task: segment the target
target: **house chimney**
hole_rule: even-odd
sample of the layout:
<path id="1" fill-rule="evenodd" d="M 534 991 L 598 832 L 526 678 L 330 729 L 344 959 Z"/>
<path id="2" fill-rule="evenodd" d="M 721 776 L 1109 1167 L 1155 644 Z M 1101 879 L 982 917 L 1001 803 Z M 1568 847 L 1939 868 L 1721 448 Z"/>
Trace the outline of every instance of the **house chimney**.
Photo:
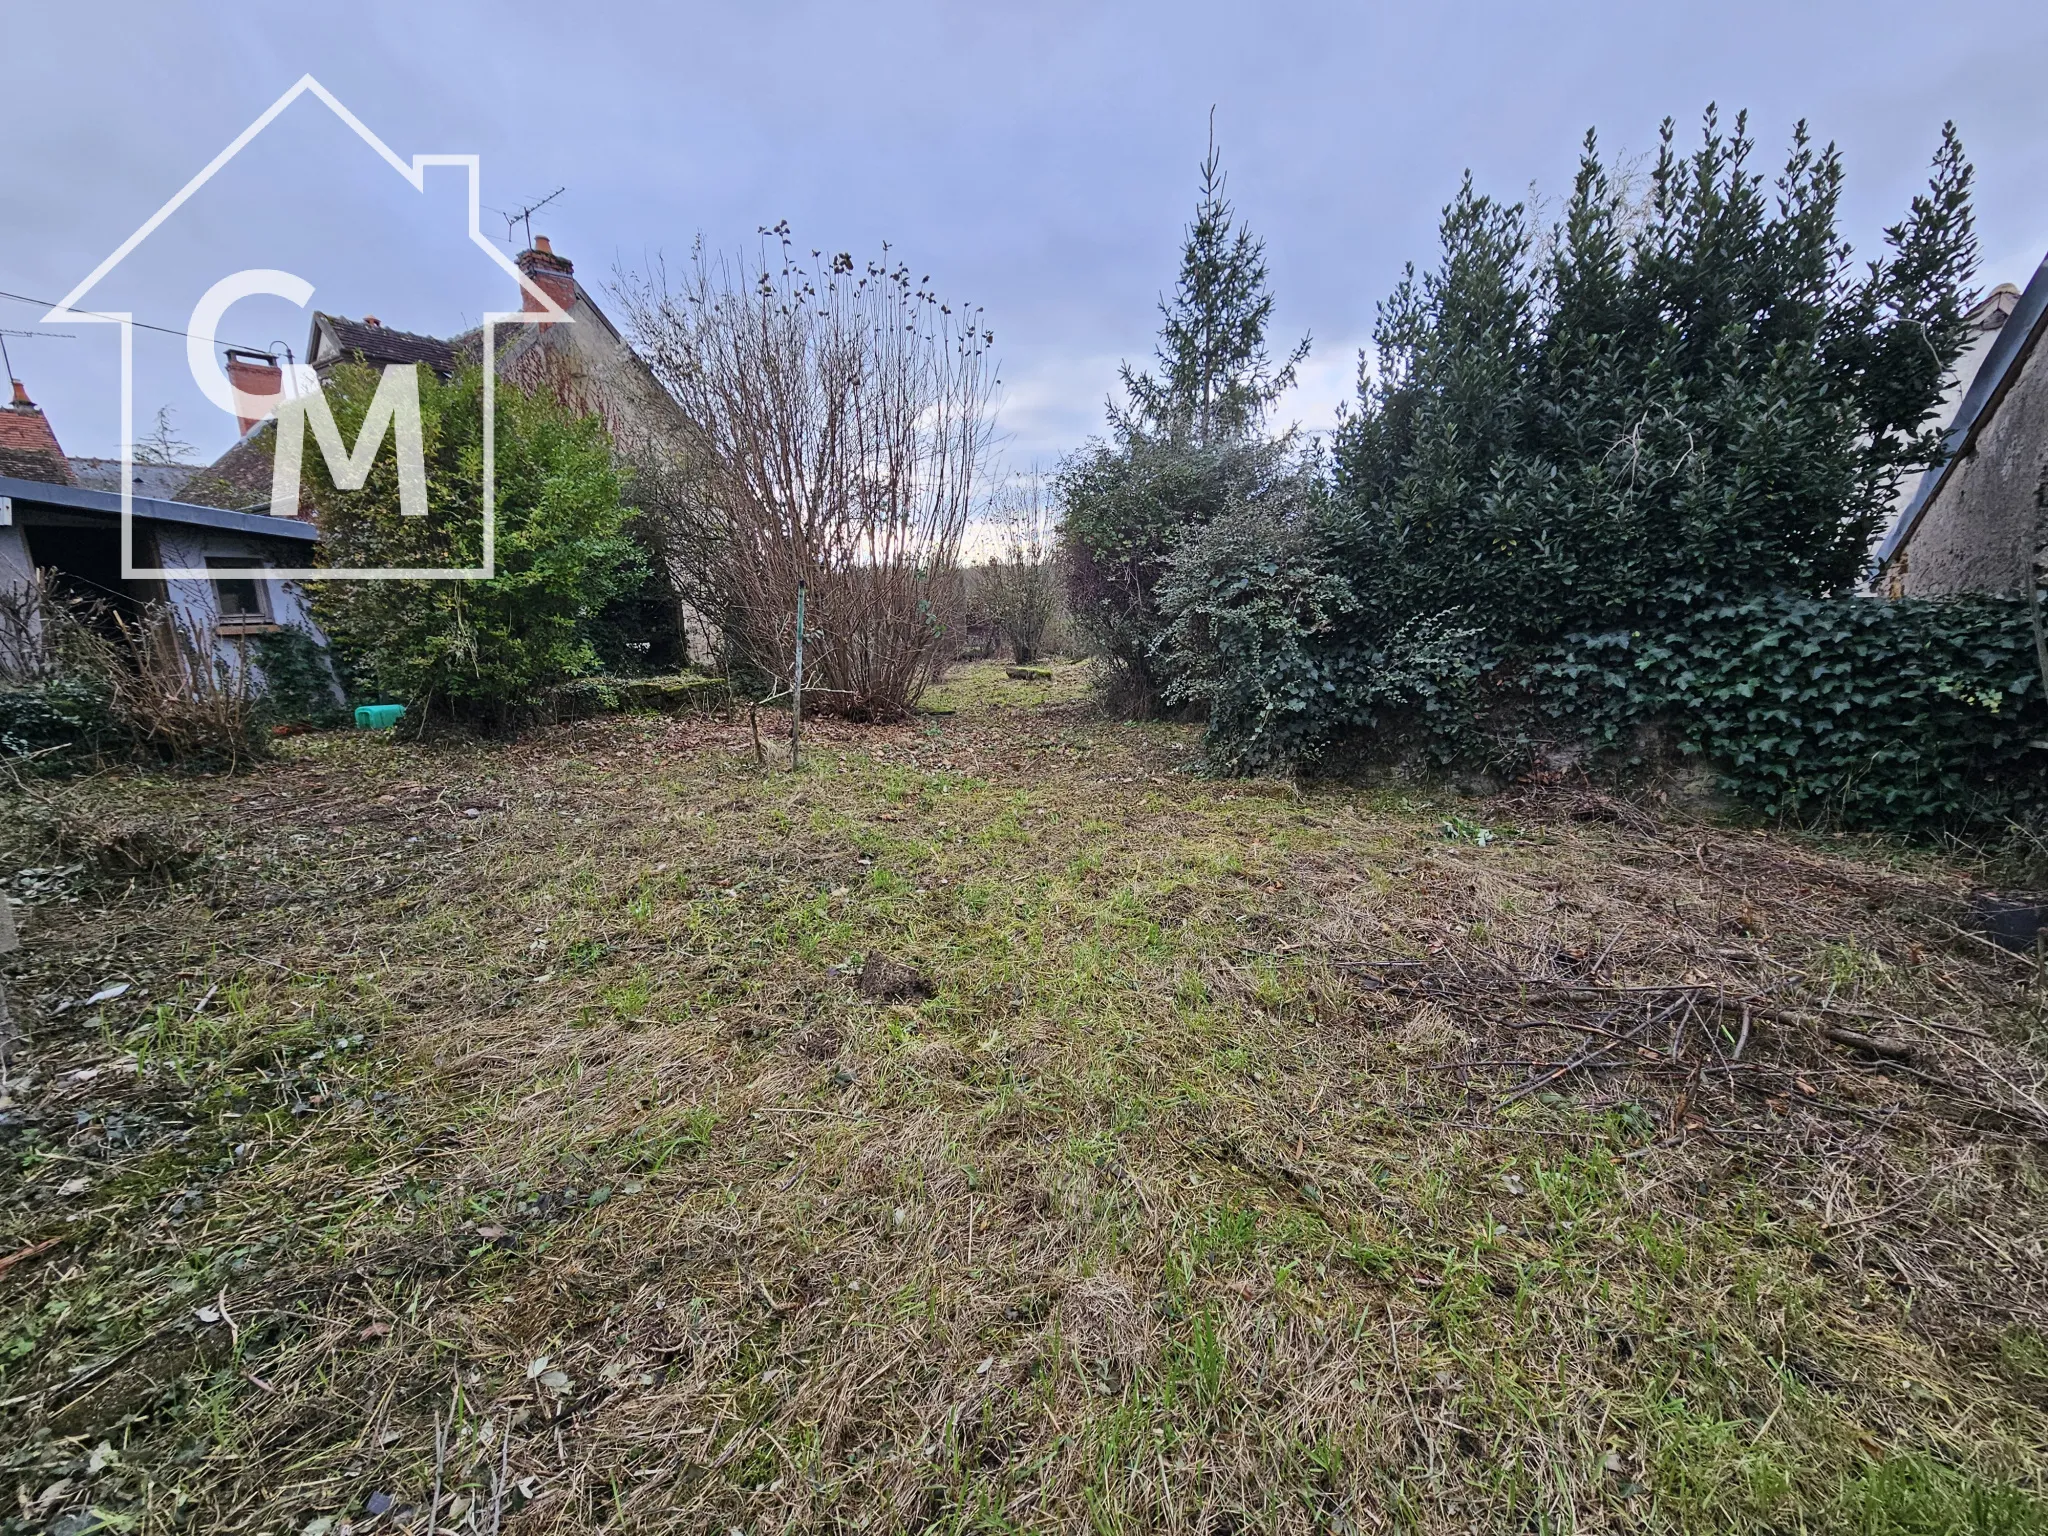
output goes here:
<path id="1" fill-rule="evenodd" d="M 566 311 L 573 304 L 577 290 L 571 261 L 553 252 L 547 236 L 535 236 L 532 248 L 520 254 L 516 259 L 519 271 Z M 522 312 L 541 312 L 545 307 L 522 285 Z"/>
<path id="2" fill-rule="evenodd" d="M 376 328 L 381 328 L 382 323 L 380 319 L 374 315 L 364 316 L 364 324 L 369 327 Z"/>
<path id="3" fill-rule="evenodd" d="M 231 348 L 226 353 L 226 375 L 235 397 L 237 416 L 241 432 L 245 435 L 256 425 L 274 414 L 278 397 L 282 394 L 282 370 L 274 357 L 264 353 Z"/>
<path id="4" fill-rule="evenodd" d="M 34 404 L 20 379 L 12 379 L 12 404 L 0 409 L 0 473 L 62 484 L 75 484 L 75 476 L 43 412 Z"/>

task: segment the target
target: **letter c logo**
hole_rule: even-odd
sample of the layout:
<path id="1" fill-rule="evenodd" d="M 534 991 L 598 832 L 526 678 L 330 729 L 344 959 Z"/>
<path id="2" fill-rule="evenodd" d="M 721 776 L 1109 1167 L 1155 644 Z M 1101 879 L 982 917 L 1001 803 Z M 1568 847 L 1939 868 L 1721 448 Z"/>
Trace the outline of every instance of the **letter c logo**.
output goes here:
<path id="1" fill-rule="evenodd" d="M 216 332 L 227 309 L 243 298 L 259 295 L 281 297 L 301 308 L 311 299 L 315 285 L 294 274 L 276 269 L 244 269 L 217 282 L 198 300 L 188 325 L 187 350 L 188 367 L 196 383 L 210 401 L 234 417 L 259 418 L 269 415 L 277 406 L 277 397 L 250 397 L 233 388 L 220 368 Z"/>

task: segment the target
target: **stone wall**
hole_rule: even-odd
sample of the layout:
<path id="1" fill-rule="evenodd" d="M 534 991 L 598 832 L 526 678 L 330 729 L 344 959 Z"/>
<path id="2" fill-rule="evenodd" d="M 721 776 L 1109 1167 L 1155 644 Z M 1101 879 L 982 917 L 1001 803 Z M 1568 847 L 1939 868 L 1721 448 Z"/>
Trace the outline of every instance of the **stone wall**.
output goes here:
<path id="1" fill-rule="evenodd" d="M 2044 473 L 2048 473 L 2048 340 L 2037 338 L 2003 400 L 1949 472 L 1935 497 L 1923 511 L 1912 536 L 1888 573 L 1887 590 L 1906 596 L 1941 596 L 1968 592 L 2015 593 L 2021 589 L 2036 548 L 2043 512 L 2040 502 Z"/>

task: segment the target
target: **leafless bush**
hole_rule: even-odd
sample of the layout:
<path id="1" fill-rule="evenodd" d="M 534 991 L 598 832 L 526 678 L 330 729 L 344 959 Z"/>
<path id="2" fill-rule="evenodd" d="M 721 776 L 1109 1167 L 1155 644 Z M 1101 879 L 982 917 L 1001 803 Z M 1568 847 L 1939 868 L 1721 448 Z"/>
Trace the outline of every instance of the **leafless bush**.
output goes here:
<path id="1" fill-rule="evenodd" d="M 93 757 L 117 746 L 137 749 L 168 760 L 214 762 L 232 768 L 261 751 L 259 674 L 246 657 L 232 664 L 217 654 L 209 634 L 195 628 L 167 604 L 149 604 L 128 613 L 109 603 L 69 597 L 53 590 L 40 572 L 28 582 L 0 590 L 0 687 L 29 692 L 69 682 L 68 715 L 75 717 L 70 748 Z M 61 725 L 63 716 L 52 714 L 50 724 Z"/>
<path id="2" fill-rule="evenodd" d="M 105 670 L 110 643 L 88 625 L 79 622 L 70 604 L 52 589 L 44 572 L 39 568 L 27 580 L 0 587 L 0 687 L 27 688 L 67 675 L 98 674 Z"/>
<path id="3" fill-rule="evenodd" d="M 955 311 L 900 263 L 857 266 L 849 255 L 796 259 L 785 226 L 776 227 L 781 261 L 708 258 L 700 246 L 678 285 L 660 271 L 630 292 L 626 305 L 644 354 L 677 404 L 684 425 L 676 458 L 640 476 L 639 487 L 665 525 L 683 596 L 717 624 L 732 668 L 772 684 L 790 673 L 798 586 L 806 583 L 807 685 L 823 691 L 821 705 L 861 719 L 897 717 L 916 701 L 947 632 L 949 584 L 989 439 L 995 375 L 979 310 Z"/>
<path id="4" fill-rule="evenodd" d="M 246 655 L 231 665 L 218 655 L 208 635 L 194 628 L 167 605 L 151 604 L 134 617 L 115 616 L 127 655 L 111 677 L 117 709 L 134 733 L 138 744 L 174 761 L 219 761 L 231 768 L 260 751 L 260 694 L 257 671 Z"/>
<path id="5" fill-rule="evenodd" d="M 1060 614 L 1062 583 L 1047 525 L 1046 502 L 1042 481 L 1035 475 L 1014 489 L 1000 504 L 1000 531 L 993 551 L 974 568 L 973 596 L 977 607 L 1010 650 L 1017 664 L 1030 663 L 1043 653 Z"/>

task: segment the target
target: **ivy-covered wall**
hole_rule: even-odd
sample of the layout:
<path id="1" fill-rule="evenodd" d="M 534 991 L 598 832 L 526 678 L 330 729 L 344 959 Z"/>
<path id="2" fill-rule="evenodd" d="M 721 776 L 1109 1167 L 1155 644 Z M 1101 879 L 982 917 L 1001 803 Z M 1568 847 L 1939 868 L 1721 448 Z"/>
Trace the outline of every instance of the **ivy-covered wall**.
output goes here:
<path id="1" fill-rule="evenodd" d="M 1524 679 L 1540 716 L 1625 758 L 1638 723 L 1659 722 L 1713 769 L 1725 790 L 1765 814 L 1795 820 L 1908 830 L 1996 828 L 2009 821 L 2036 822 L 2048 808 L 2048 713 L 2027 604 L 2018 599 L 1882 600 L 1776 596 L 1700 606 L 1654 629 L 1573 636 L 1555 653 L 1531 666 Z"/>

